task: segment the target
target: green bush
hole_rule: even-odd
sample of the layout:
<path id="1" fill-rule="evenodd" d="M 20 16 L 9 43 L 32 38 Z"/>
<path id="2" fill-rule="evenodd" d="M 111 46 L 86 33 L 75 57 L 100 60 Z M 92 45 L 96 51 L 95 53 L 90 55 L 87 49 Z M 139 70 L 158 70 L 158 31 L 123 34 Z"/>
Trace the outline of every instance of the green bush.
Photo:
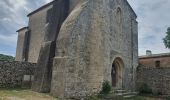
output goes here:
<path id="1" fill-rule="evenodd" d="M 158 95 L 163 95 L 163 93 L 159 91 L 155 94 Z"/>
<path id="2" fill-rule="evenodd" d="M 102 91 L 101 89 L 100 94 L 104 94 L 105 95 L 110 93 L 111 91 L 111 86 L 109 82 L 110 81 L 104 81 L 102 87 Z"/>
<path id="3" fill-rule="evenodd" d="M 152 89 L 146 84 L 142 84 L 139 90 L 140 94 L 152 94 Z"/>
<path id="4" fill-rule="evenodd" d="M 84 100 L 100 100 L 102 99 L 98 98 L 98 96 L 91 96 L 88 98 Z"/>
<path id="5" fill-rule="evenodd" d="M 164 99 L 166 100 L 170 100 L 170 96 L 169 96 Z"/>

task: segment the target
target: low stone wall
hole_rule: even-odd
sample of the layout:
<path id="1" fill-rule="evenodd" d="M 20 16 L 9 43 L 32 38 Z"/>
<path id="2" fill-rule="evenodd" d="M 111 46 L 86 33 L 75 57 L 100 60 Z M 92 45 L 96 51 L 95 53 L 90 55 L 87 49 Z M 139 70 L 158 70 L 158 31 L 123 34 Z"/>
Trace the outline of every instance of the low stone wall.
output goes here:
<path id="1" fill-rule="evenodd" d="M 22 87 L 30 87 L 31 85 L 31 81 L 33 80 L 34 70 L 36 66 L 36 64 L 25 62 L 20 62 L 12 61 L 14 62 L 4 61 L 0 61 L 0 88 L 7 88 Z"/>
<path id="2" fill-rule="evenodd" d="M 153 68 L 143 67 L 139 67 L 137 70 L 137 84 L 138 90 L 143 84 L 147 84 L 147 86 L 151 88 L 153 93 L 156 94 L 170 95 L 170 68 Z"/>

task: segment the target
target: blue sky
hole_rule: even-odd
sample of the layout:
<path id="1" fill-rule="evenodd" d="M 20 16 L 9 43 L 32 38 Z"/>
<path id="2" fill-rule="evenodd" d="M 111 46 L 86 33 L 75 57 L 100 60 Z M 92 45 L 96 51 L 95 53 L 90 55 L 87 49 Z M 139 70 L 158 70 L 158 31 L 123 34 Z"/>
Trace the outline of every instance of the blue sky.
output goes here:
<path id="1" fill-rule="evenodd" d="M 130 4 L 138 16 L 139 28 L 139 55 L 144 55 L 146 50 L 152 50 L 153 53 L 161 53 L 170 52 L 170 50 L 166 49 L 162 41 L 162 39 L 165 35 L 165 34 L 167 27 L 170 27 L 170 12 L 169 14 L 170 6 L 170 0 L 128 0 Z M 1 0 L 0 5 L 0 54 L 5 54 L 15 56 L 17 39 L 17 35 L 16 30 L 24 26 L 27 26 L 28 22 L 28 19 L 26 15 L 37 8 L 51 1 L 52 0 Z"/>

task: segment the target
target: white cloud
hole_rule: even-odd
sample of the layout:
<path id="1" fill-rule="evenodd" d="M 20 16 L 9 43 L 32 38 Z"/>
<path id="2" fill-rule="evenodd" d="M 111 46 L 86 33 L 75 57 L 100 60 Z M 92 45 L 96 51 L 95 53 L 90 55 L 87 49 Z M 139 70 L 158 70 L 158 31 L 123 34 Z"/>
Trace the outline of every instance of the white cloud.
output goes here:
<path id="1" fill-rule="evenodd" d="M 11 56 L 15 56 L 16 49 L 17 39 L 17 35 L 15 34 L 10 35 L 6 36 L 0 34 L 0 41 L 1 39 L 0 44 L 0 54 L 11 55 Z"/>
<path id="2" fill-rule="evenodd" d="M 45 3 L 48 3 L 52 1 L 53 0 L 45 0 Z"/>
<path id="3" fill-rule="evenodd" d="M 15 54 L 12 52 L 0 50 L 0 54 L 9 55 L 15 57 Z"/>
<path id="4" fill-rule="evenodd" d="M 141 55 L 145 54 L 145 51 L 148 50 L 152 50 L 154 54 L 155 53 L 159 53 L 170 52 L 170 50 L 166 49 L 163 43 L 162 39 L 165 35 L 165 34 L 167 27 L 170 27 L 170 13 L 168 13 L 170 8 L 170 0 L 153 0 L 155 1 L 149 0 L 128 0 L 131 5 L 134 9 L 138 16 L 139 28 L 139 54 Z"/>
<path id="5" fill-rule="evenodd" d="M 2 21 L 12 22 L 11 21 L 11 19 L 9 18 L 3 18 Z"/>
<path id="6" fill-rule="evenodd" d="M 166 28 L 170 26 L 170 15 L 169 11 L 170 7 L 170 0 L 153 0 L 155 1 L 149 0 L 128 0 L 131 5 L 134 9 L 138 16 L 139 28 L 139 51 L 140 55 L 145 54 L 145 51 L 148 49 L 153 51 L 153 53 L 158 53 L 169 52 L 169 50 L 165 48 L 162 39 L 165 36 Z M 9 49 L 14 49 L 16 46 L 17 38 L 17 34 L 15 31 L 20 28 L 24 26 L 27 26 L 28 23 L 28 19 L 26 15 L 37 8 L 53 0 L 2 0 L 0 3 L 0 41 L 1 39 L 0 44 L 6 45 L 8 47 L 9 45 Z M 4 50 L 0 50 L 0 54 L 1 53 L 3 53 L 1 51 L 6 52 L 8 52 Z"/>
<path id="7" fill-rule="evenodd" d="M 1 39 L 0 44 L 1 44 L 13 47 L 15 47 L 17 43 L 17 34 L 12 34 L 7 36 L 3 35 L 0 34 L 0 41 Z"/>

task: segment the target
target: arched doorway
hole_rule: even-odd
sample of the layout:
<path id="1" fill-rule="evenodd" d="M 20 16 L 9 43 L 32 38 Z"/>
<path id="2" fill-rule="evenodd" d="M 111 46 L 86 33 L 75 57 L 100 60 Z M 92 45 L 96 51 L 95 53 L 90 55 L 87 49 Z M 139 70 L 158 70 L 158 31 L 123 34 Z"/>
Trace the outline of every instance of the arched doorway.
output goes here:
<path id="1" fill-rule="evenodd" d="M 112 81 L 112 86 L 116 89 L 122 89 L 123 85 L 123 71 L 124 67 L 123 60 L 121 58 L 117 58 L 113 61 L 111 73 Z"/>

